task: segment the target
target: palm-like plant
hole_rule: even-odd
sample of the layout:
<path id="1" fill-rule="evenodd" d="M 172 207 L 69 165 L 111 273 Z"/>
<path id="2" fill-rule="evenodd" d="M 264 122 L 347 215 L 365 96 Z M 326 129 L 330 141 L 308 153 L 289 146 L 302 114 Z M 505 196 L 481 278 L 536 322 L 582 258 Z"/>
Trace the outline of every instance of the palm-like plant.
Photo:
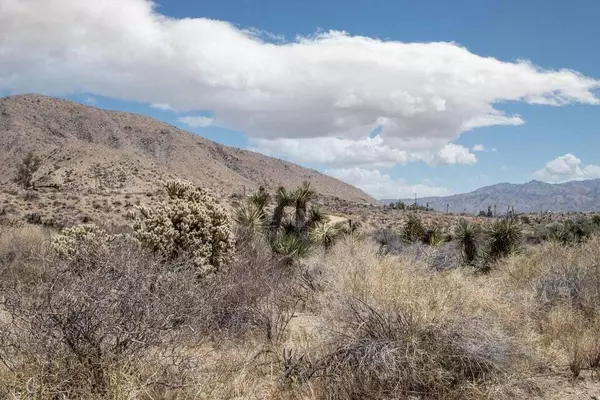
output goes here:
<path id="1" fill-rule="evenodd" d="M 513 252 L 517 250 L 521 243 L 522 237 L 522 228 L 520 223 L 514 218 L 509 218 L 495 221 L 488 229 L 489 242 L 488 245 L 488 254 L 491 260 L 495 260 L 509 255 Z"/>
<path id="2" fill-rule="evenodd" d="M 306 223 L 307 205 L 308 202 L 314 200 L 316 197 L 316 191 L 312 187 L 310 183 L 305 181 L 298 187 L 294 193 L 295 206 L 296 208 L 295 213 L 296 221 L 296 225 L 298 229 L 303 229 Z"/>
<path id="3" fill-rule="evenodd" d="M 309 237 L 311 242 L 322 245 L 327 249 L 332 246 L 339 235 L 340 231 L 332 225 L 324 223 L 318 223 L 312 227 L 309 233 Z"/>
<path id="4" fill-rule="evenodd" d="M 325 224 L 329 219 L 329 217 L 317 206 L 312 206 L 309 213 L 308 220 L 308 226 L 310 227 L 314 227 L 319 224 Z"/>
<path id="5" fill-rule="evenodd" d="M 234 215 L 234 220 L 238 225 L 241 228 L 246 232 L 250 234 L 258 233 L 264 229 L 264 222 L 265 218 L 264 213 L 255 203 L 250 203 L 246 204 L 236 208 Z"/>
<path id="6" fill-rule="evenodd" d="M 295 201 L 293 193 L 289 193 L 284 187 L 279 187 L 276 193 L 275 197 L 275 201 L 276 205 L 273 213 L 273 217 L 272 221 L 271 226 L 274 231 L 278 230 L 281 225 L 285 212 L 286 207 L 294 205 Z"/>
<path id="7" fill-rule="evenodd" d="M 267 191 L 263 186 L 260 186 L 258 191 L 251 196 L 248 203 L 255 205 L 258 209 L 264 213 L 265 208 L 269 205 L 271 198 L 270 194 Z"/>
<path id="8" fill-rule="evenodd" d="M 463 219 L 460 221 L 455 230 L 455 236 L 461 260 L 464 264 L 470 265 L 474 265 L 479 255 L 479 247 L 481 239 L 481 233 L 478 225 L 467 221 Z"/>
<path id="9" fill-rule="evenodd" d="M 283 233 L 275 236 L 271 242 L 271 246 L 273 253 L 280 255 L 286 263 L 290 264 L 298 259 L 306 256 L 309 250 L 309 243 L 308 243 L 296 234 L 291 234 Z"/>

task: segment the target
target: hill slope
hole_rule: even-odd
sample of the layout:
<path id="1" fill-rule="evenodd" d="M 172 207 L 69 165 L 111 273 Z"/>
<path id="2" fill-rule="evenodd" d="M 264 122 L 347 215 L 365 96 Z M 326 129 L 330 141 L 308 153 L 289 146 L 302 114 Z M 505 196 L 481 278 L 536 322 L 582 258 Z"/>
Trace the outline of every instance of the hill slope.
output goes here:
<path id="1" fill-rule="evenodd" d="M 265 183 L 271 187 L 284 186 L 293 187 L 305 180 L 311 181 L 320 194 L 350 201 L 374 203 L 374 199 L 357 188 L 313 170 L 256 153 L 224 146 L 146 116 L 120 112 L 108 111 L 42 95 L 20 95 L 0 99 L 0 182 L 7 182 L 15 176 L 16 166 L 27 151 L 33 151 L 44 158 L 44 166 L 34 177 L 38 184 L 59 184 L 62 190 L 76 193 L 99 188 L 135 192 L 157 189 L 161 180 L 177 177 L 211 189 L 221 196 L 242 192 L 243 188 L 251 190 Z"/>
<path id="2" fill-rule="evenodd" d="M 451 212 L 458 212 L 477 213 L 482 210 L 487 210 L 488 206 L 497 205 L 497 213 L 505 213 L 508 205 L 514 206 L 516 212 L 529 212 L 552 211 L 560 212 L 579 211 L 600 211 L 600 179 L 580 181 L 573 181 L 560 184 L 549 184 L 535 180 L 524 184 L 516 184 L 502 183 L 481 188 L 472 192 L 443 197 L 431 197 L 419 199 L 419 206 L 427 203 L 436 210 L 445 212 L 447 203 Z M 414 200 L 406 198 L 405 203 L 412 204 Z"/>

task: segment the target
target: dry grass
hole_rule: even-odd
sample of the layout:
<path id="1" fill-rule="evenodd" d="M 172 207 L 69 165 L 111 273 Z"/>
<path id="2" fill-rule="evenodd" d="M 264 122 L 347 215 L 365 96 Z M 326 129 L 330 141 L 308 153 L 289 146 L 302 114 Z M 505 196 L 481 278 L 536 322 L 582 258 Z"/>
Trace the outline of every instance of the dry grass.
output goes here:
<path id="1" fill-rule="evenodd" d="M 0 392 L 4 398 L 175 399 L 459 399 L 559 398 L 554 393 L 594 394 L 600 387 L 587 379 L 575 387 L 570 379 L 598 369 L 600 357 L 600 237 L 568 248 L 554 242 L 527 248 L 520 254 L 498 261 L 488 275 L 479 275 L 461 267 L 440 271 L 431 267 L 437 248 L 407 248 L 396 254 L 383 255 L 378 244 L 364 237 L 348 236 L 327 251 L 318 250 L 300 264 L 284 265 L 273 259 L 267 244 L 258 239 L 246 242 L 238 249 L 235 261 L 211 281 L 197 282 L 184 260 L 168 264 L 122 242 L 107 253 L 89 254 L 90 269 L 56 260 L 48 248 L 48 232 L 35 225 L 0 227 L 0 270 L 2 301 L 0 356 Z M 548 373 L 559 373 L 552 381 Z"/>

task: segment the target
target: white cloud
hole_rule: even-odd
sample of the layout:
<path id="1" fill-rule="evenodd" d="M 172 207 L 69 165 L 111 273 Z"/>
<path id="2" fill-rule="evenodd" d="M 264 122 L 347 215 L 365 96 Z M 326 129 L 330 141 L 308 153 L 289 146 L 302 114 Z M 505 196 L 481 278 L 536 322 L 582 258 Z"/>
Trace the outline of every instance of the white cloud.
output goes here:
<path id="1" fill-rule="evenodd" d="M 89 96 L 82 101 L 85 103 L 91 105 L 95 105 L 97 104 L 97 100 L 93 97 Z"/>
<path id="2" fill-rule="evenodd" d="M 600 166 L 589 164 L 582 167 L 582 161 L 572 154 L 568 153 L 553 160 L 547 163 L 544 168 L 534 173 L 534 178 L 549 182 L 563 182 L 571 180 L 580 180 L 600 178 Z"/>
<path id="3" fill-rule="evenodd" d="M 229 23 L 205 18 L 175 19 L 160 15 L 149 0 L 0 0 L 0 91 L 56 93 L 84 92 L 108 97 L 169 106 L 178 111 L 212 112 L 219 126 L 240 130 L 256 140 L 337 140 L 343 151 L 338 151 L 334 164 L 366 164 L 379 155 L 387 162 L 410 161 L 441 152 L 439 158 L 472 163 L 476 156 L 463 154 L 451 155 L 457 148 L 445 147 L 464 132 L 482 126 L 523 124 L 523 116 L 506 114 L 493 106 L 507 101 L 554 105 L 575 103 L 598 104 L 600 100 L 593 94 L 600 82 L 570 70 L 544 70 L 526 61 L 505 62 L 489 57 L 481 57 L 454 43 L 405 43 L 350 35 L 343 32 L 326 32 L 281 43 L 282 38 L 254 29 L 240 29 Z M 362 150 L 368 134 L 381 127 L 380 143 L 370 143 Z M 287 142 L 287 146 L 304 146 L 303 142 Z"/>
<path id="4" fill-rule="evenodd" d="M 163 111 L 174 111 L 173 107 L 170 105 L 166 103 L 153 103 L 152 105 L 151 103 L 151 108 L 156 109 Z"/>
<path id="5" fill-rule="evenodd" d="M 473 152 L 485 152 L 486 150 L 484 145 L 482 144 L 475 144 L 472 149 Z"/>
<path id="6" fill-rule="evenodd" d="M 408 151 L 397 149 L 385 144 L 380 135 L 353 140 L 333 137 L 294 139 L 283 138 L 277 139 L 252 139 L 253 150 L 269 155 L 284 158 L 300 163 L 316 163 L 339 167 L 360 166 L 381 167 L 420 161 L 433 165 L 450 164 L 475 164 L 477 160 L 476 156 L 470 152 L 468 148 L 451 143 L 444 145 L 439 151 Z"/>
<path id="7" fill-rule="evenodd" d="M 448 189 L 434 186 L 424 182 L 419 184 L 411 184 L 403 179 L 395 179 L 386 174 L 382 174 L 378 169 L 367 169 L 356 167 L 343 169 L 329 169 L 326 173 L 343 181 L 353 185 L 361 189 L 376 198 L 381 199 L 391 199 L 412 198 L 416 193 L 419 197 L 440 196 L 448 194 Z"/>
<path id="8" fill-rule="evenodd" d="M 178 121 L 191 127 L 197 128 L 200 127 L 207 127 L 213 125 L 214 121 L 213 118 L 200 116 L 186 116 L 178 118 Z"/>

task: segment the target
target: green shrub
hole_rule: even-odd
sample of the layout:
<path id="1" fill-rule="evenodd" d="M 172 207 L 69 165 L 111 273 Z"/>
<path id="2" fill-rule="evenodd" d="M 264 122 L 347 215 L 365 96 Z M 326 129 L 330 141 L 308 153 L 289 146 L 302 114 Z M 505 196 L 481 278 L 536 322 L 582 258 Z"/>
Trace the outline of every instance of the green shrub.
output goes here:
<path id="1" fill-rule="evenodd" d="M 423 234 L 422 239 L 423 243 L 429 245 L 434 246 L 438 246 L 442 244 L 447 240 L 443 233 L 441 229 L 437 226 L 432 227 L 427 229 Z"/>
<path id="2" fill-rule="evenodd" d="M 410 214 L 407 220 L 404 225 L 403 230 L 403 238 L 411 242 L 421 241 L 425 233 L 425 229 L 420 219 L 414 214 Z"/>
<path id="3" fill-rule="evenodd" d="M 224 208 L 211 196 L 203 189 L 195 188 L 192 184 L 179 181 L 170 181 L 165 184 L 170 200 L 159 204 L 155 207 L 139 207 L 139 212 L 134 221 L 133 226 L 136 236 L 144 246 L 170 259 L 174 259 L 181 256 L 190 257 L 198 270 L 199 275 L 203 276 L 215 272 L 231 258 L 233 247 L 232 221 Z"/>

